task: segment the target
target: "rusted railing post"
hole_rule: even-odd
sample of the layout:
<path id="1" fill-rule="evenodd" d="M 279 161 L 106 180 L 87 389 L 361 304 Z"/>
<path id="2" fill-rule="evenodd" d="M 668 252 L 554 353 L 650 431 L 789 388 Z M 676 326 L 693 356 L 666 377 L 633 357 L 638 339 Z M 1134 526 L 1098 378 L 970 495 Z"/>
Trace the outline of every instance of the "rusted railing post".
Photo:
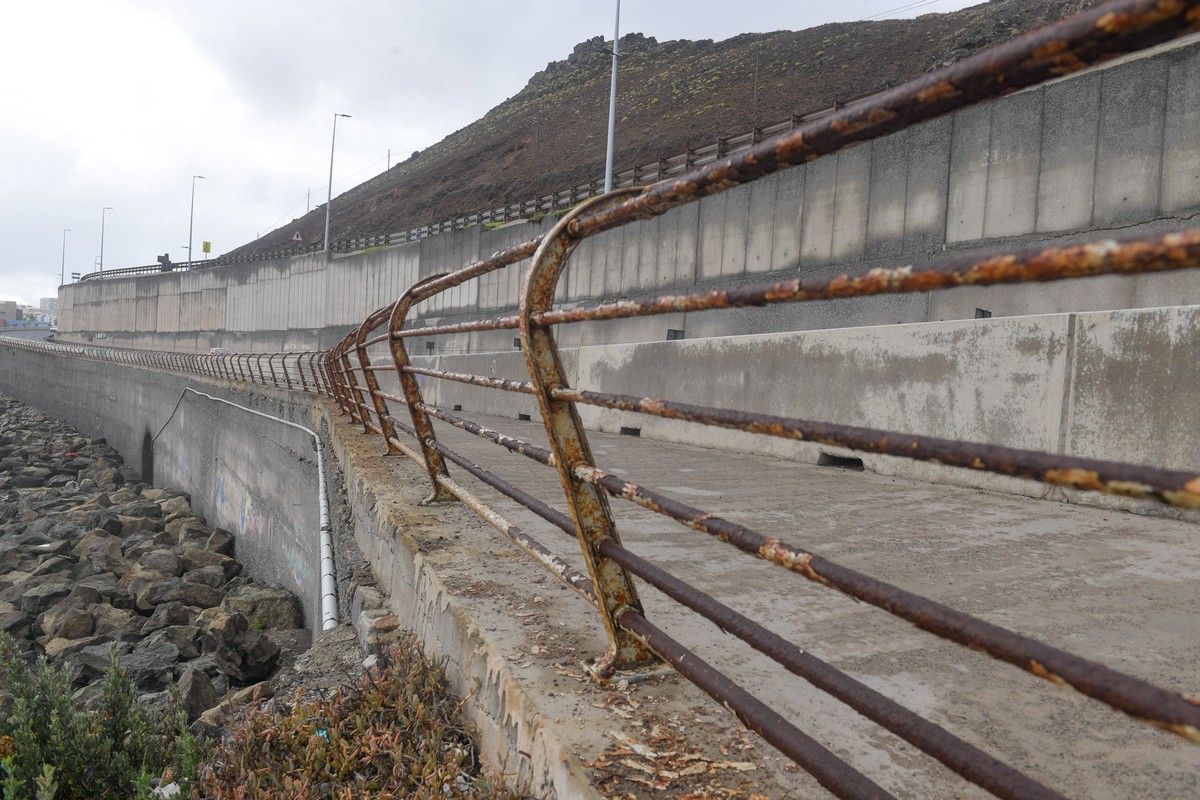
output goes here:
<path id="1" fill-rule="evenodd" d="M 363 425 L 364 434 L 370 432 L 368 421 L 365 411 L 365 404 L 359 384 L 349 357 L 349 346 L 353 334 L 348 334 L 338 345 L 341 369 L 346 382 L 347 398 L 350 404 L 350 413 L 351 419 Z"/>
<path id="2" fill-rule="evenodd" d="M 275 353 L 267 355 L 267 363 L 271 376 L 271 387 L 279 388 L 279 384 L 273 360 L 279 354 Z"/>
<path id="3" fill-rule="evenodd" d="M 345 394 L 345 390 L 338 366 L 337 345 L 326 353 L 325 362 L 326 378 L 332 390 L 332 393 L 343 413 L 350 414 L 350 409 Z"/>
<path id="4" fill-rule="evenodd" d="M 531 317 L 552 307 L 558 281 L 566 260 L 580 240 L 570 234 L 571 223 L 582 211 L 590 211 L 641 192 L 640 188 L 626 188 L 583 203 L 568 213 L 546 234 L 534 255 L 525 282 L 520 311 L 521 342 L 557 468 L 576 529 L 576 533 L 596 592 L 601 618 L 608 637 L 608 652 L 590 667 L 598 677 L 607 678 L 615 671 L 635 669 L 657 662 L 651 651 L 636 637 L 619 627 L 617 619 L 628 608 L 643 613 L 633 582 L 625 568 L 600 553 L 599 546 L 604 541 L 621 542 L 604 491 L 577 478 L 573 470 L 580 466 L 594 467 L 594 457 L 574 403 L 553 398 L 551 390 L 569 386 L 551 327 L 531 325 Z"/>
<path id="5" fill-rule="evenodd" d="M 431 281 L 441 278 L 445 274 L 437 274 L 415 283 L 406 290 L 392 307 L 388 325 L 391 351 L 398 378 L 423 455 L 433 489 L 432 493 L 424 502 L 429 503 L 453 500 L 454 496 L 438 481 L 438 477 L 448 475 L 444 457 L 432 446 L 436 440 L 432 423 L 422 407 L 423 396 L 415 376 L 405 370 L 411 364 L 404 337 L 395 335 L 402 330 L 408 313 L 415 302 L 418 291 Z"/>
<path id="6" fill-rule="evenodd" d="M 358 359 L 363 371 L 364 380 L 378 419 L 381 433 L 385 441 L 387 455 L 393 455 L 401 452 L 396 443 L 396 430 L 390 418 L 390 409 L 381 394 L 381 388 L 374 372 L 371 368 L 371 361 L 365 341 L 369 332 L 390 317 L 386 307 L 368 316 L 355 332 L 355 346 Z"/>

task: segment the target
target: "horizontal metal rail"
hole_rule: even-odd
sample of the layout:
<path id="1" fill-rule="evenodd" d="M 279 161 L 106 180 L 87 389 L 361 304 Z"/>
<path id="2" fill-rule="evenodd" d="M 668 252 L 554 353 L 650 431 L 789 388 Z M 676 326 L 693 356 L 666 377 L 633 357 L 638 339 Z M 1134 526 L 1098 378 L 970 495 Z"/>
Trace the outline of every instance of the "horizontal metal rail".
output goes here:
<path id="1" fill-rule="evenodd" d="M 1200 508 L 1200 474 L 833 423 L 571 387 L 555 339 L 556 326 L 688 311 L 704 311 L 982 285 L 1143 274 L 1200 267 L 1200 230 L 963 260 L 927 267 L 905 265 L 819 280 L 795 280 L 567 309 L 553 307 L 560 277 L 576 244 L 591 236 L 914 124 L 1162 42 L 1200 27 L 1200 1 L 1116 0 L 861 101 L 787 127 L 774 137 L 751 137 L 743 149 L 719 154 L 693 170 L 666 173 L 645 189 L 625 189 L 576 205 L 545 234 L 447 274 L 428 277 L 370 315 L 327 352 L 303 354 L 184 355 L 67 345 L 73 354 L 329 395 L 364 434 L 381 436 L 389 453 L 405 454 L 428 473 L 431 501 L 460 501 L 595 607 L 608 647 L 590 666 L 600 681 L 667 663 L 805 769 L 839 798 L 890 797 L 888 793 L 651 622 L 638 599 L 638 581 L 649 584 L 981 788 L 1001 798 L 1058 798 L 1057 792 L 884 696 L 622 545 L 609 501 L 627 501 L 873 607 L 946 640 L 1007 663 L 1195 742 L 1200 742 L 1200 706 L 1171 689 L 1163 688 L 846 567 L 772 533 L 753 530 L 597 466 L 578 414 L 582 405 L 974 469 L 1081 489 L 1144 497 L 1187 509 Z M 411 362 L 407 344 L 412 338 L 490 330 L 517 330 L 528 379 L 469 374 Z M 407 327 L 412 306 L 458 286 L 527 260 L 520 314 L 425 327 Z M 536 401 L 548 446 L 485 426 L 425 401 L 421 386 L 437 380 L 524 395 Z M 451 449 L 436 436 L 435 421 L 464 431 L 553 470 L 562 486 L 563 511 Z M 450 476 L 450 465 L 573 537 L 584 566 L 579 569 L 502 516 Z"/>
<path id="2" fill-rule="evenodd" d="M 822 280 L 804 279 L 568 309 L 552 308 L 559 276 L 576 243 L 589 236 L 867 140 L 1181 34 L 1200 23 L 1196 3 L 1170 5 L 1133 1 L 1111 3 L 823 117 L 682 176 L 585 204 L 565 216 L 548 234 L 412 288 L 395 304 L 375 313 L 331 351 L 339 403 L 366 430 L 383 430 L 392 418 L 388 403 L 404 403 L 435 488 L 444 484 L 449 463 L 578 539 L 610 646 L 595 672 L 640 669 L 648 653 L 682 667 L 696 655 L 651 633 L 632 586 L 635 577 L 657 588 L 998 797 L 1059 797 L 1057 793 L 825 664 L 781 637 L 641 558 L 619 542 L 605 497 L 627 500 L 727 542 L 741 550 L 874 606 L 952 642 L 975 649 L 1195 741 L 1200 741 L 1200 708 L 1179 694 L 964 613 L 825 559 L 817 554 L 678 501 L 596 466 L 575 409 L 581 404 L 956 466 L 1091 490 L 1152 498 L 1184 508 L 1200 508 L 1200 474 L 1046 453 L 651 398 L 598 392 L 569 386 L 552 333 L 555 326 L 688 311 L 714 310 L 890 293 L 1189 269 L 1200 265 L 1200 230 L 955 261 L 932 267 L 901 266 Z M 413 338 L 491 330 L 518 330 L 530 379 L 478 375 L 411 363 L 405 343 Z M 531 257 L 520 314 L 422 327 L 406 327 L 408 310 L 418 302 Z M 550 447 L 482 425 L 424 401 L 418 380 L 453 382 L 536 398 Z M 440 443 L 432 422 L 449 424 L 559 472 L 568 512 L 559 511 Z M 821 757 L 780 741 L 769 733 L 777 721 L 759 717 L 752 727 L 816 775 L 839 797 L 861 796 L 848 774 L 822 774 Z M 742 690 L 700 668 L 687 676 L 723 703 L 743 703 Z M 380 386 L 391 375 L 400 391 Z M 391 351 L 392 359 L 371 355 L 380 348 Z"/>
<path id="3" fill-rule="evenodd" d="M 326 395 L 331 393 L 330 381 L 324 366 L 324 352 L 312 351 L 279 353 L 205 354 L 153 351 L 31 339 L 0 334 L 0 346 L 51 355 L 58 355 L 201 376 L 205 377 L 239 381 L 287 390 Z"/>

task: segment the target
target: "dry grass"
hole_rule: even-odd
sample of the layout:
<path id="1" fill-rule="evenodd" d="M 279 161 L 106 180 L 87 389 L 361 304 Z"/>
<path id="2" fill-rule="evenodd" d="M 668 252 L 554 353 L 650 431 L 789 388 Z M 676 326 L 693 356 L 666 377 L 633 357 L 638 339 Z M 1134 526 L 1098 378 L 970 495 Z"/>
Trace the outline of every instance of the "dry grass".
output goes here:
<path id="1" fill-rule="evenodd" d="M 512 792 L 488 780 L 482 773 L 471 737 L 461 720 L 462 700 L 450 694 L 442 666 L 428 662 L 415 640 L 407 638 L 350 688 L 339 689 L 329 698 L 298 691 L 292 703 L 269 711 L 252 707 L 232 735 L 218 747 L 200 777 L 197 797 L 215 800 L 329 798 L 467 798 L 483 800 L 516 798 Z"/>

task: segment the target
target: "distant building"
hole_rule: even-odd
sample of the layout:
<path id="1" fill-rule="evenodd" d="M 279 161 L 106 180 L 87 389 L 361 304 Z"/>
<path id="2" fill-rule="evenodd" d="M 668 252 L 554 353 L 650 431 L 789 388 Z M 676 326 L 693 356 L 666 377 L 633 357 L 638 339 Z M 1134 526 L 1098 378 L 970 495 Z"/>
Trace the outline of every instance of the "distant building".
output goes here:
<path id="1" fill-rule="evenodd" d="M 39 299 L 39 308 L 45 312 L 52 314 L 56 314 L 59 309 L 59 301 L 57 297 L 47 297 Z"/>
<path id="2" fill-rule="evenodd" d="M 0 300 L 0 326 L 7 326 L 21 319 L 21 315 L 16 301 L 10 301 Z"/>

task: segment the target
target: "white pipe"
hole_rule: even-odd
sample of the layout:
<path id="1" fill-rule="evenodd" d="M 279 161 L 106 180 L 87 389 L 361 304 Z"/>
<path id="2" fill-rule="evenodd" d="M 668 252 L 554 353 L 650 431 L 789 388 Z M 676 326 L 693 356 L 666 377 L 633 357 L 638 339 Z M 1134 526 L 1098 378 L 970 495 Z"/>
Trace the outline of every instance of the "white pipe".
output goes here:
<path id="1" fill-rule="evenodd" d="M 316 432 L 302 425 L 187 387 L 181 393 L 169 417 L 152 440 L 156 440 L 173 418 L 183 399 L 189 392 L 212 401 L 225 404 L 264 418 L 304 431 L 313 437 L 317 458 L 319 514 L 320 518 L 321 604 L 322 630 L 327 631 L 339 625 L 338 600 L 330 518 L 328 506 L 323 452 L 320 439 Z"/>

